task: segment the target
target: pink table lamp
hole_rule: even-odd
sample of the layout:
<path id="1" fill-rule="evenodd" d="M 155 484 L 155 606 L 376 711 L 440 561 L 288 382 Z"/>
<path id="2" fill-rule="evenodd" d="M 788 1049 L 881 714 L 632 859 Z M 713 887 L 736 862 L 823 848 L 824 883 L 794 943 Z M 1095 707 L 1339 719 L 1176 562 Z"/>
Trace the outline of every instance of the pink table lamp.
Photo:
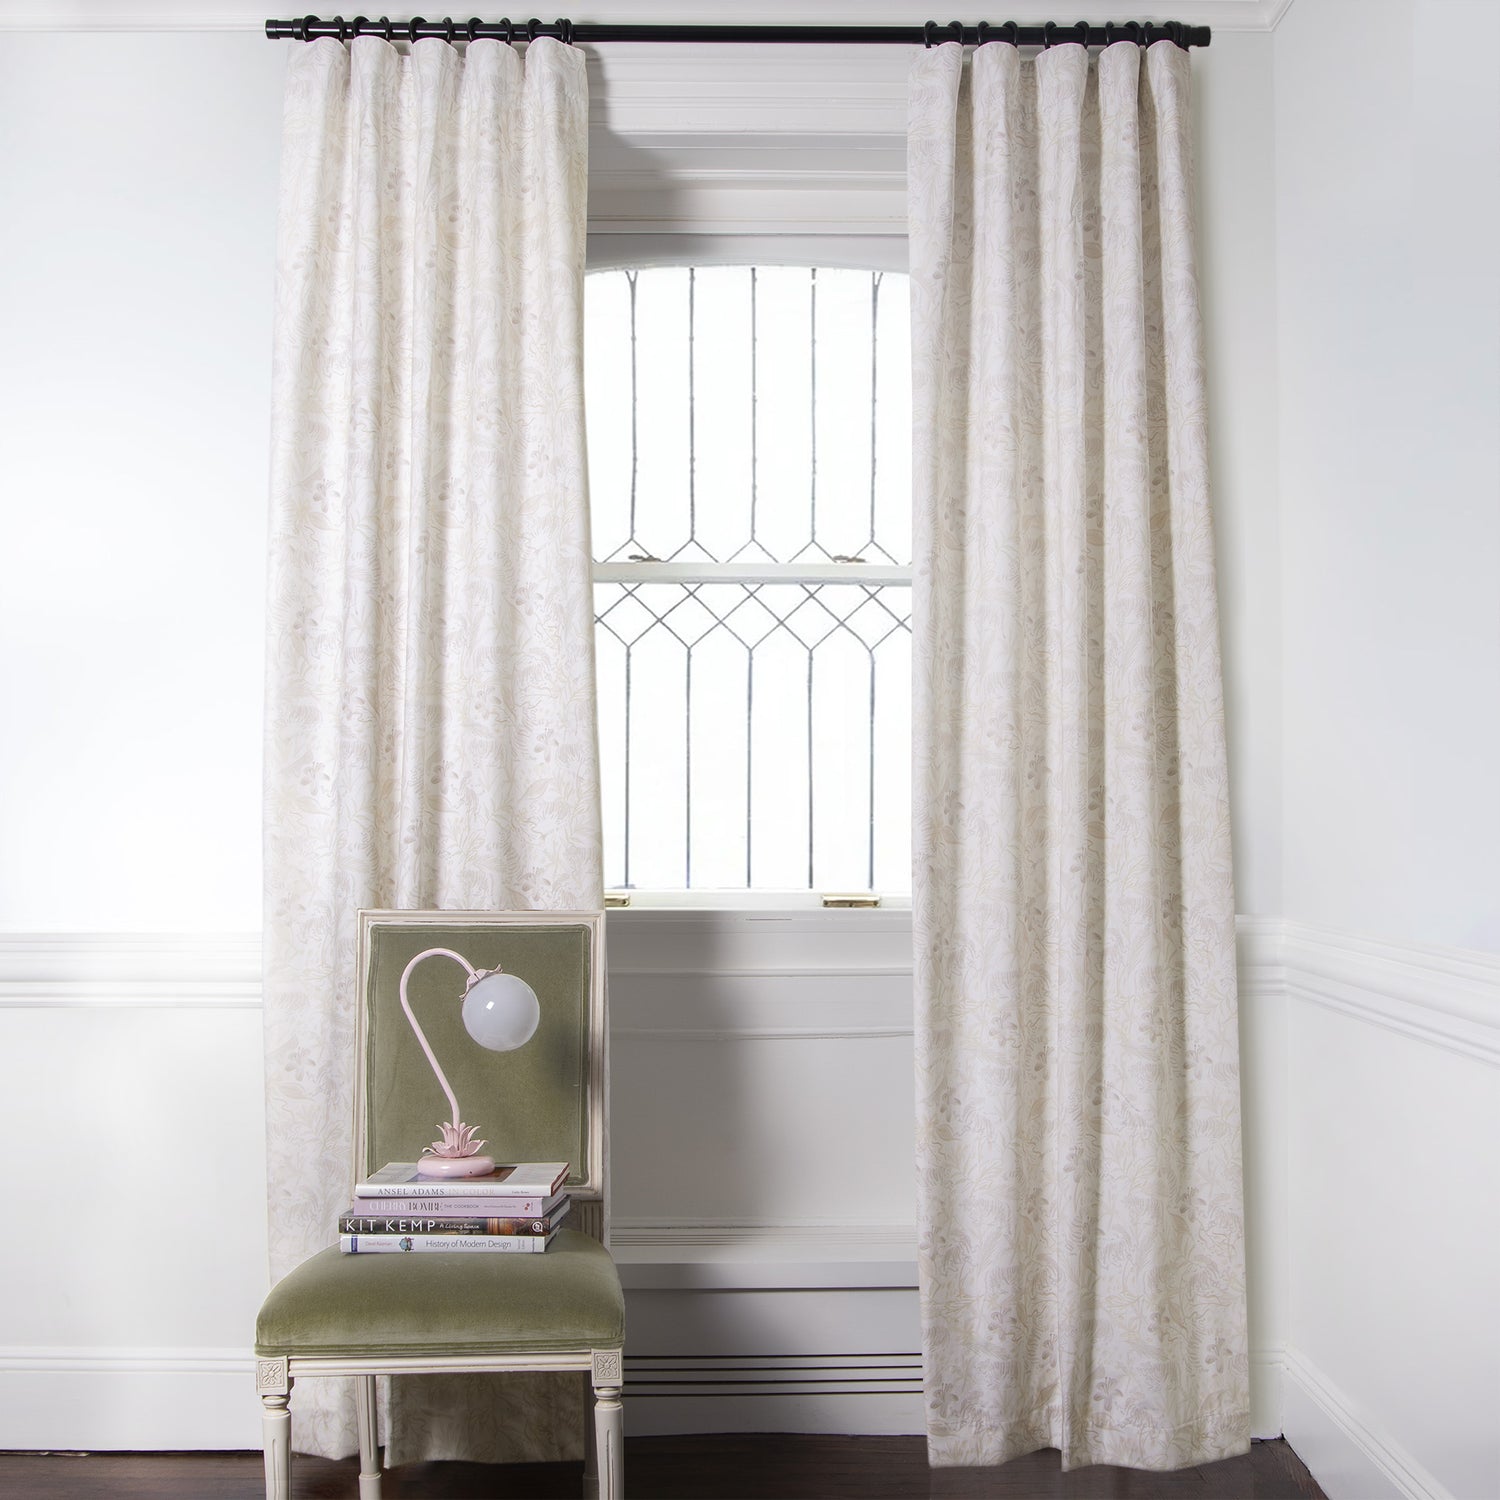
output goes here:
<path id="1" fill-rule="evenodd" d="M 440 1126 L 442 1138 L 425 1148 L 416 1166 L 420 1176 L 439 1178 L 481 1177 L 496 1170 L 493 1158 L 479 1153 L 486 1142 L 475 1138 L 477 1128 L 462 1123 L 456 1097 L 412 1010 L 407 993 L 408 978 L 419 963 L 432 956 L 446 956 L 463 966 L 469 976 L 462 1000 L 462 1021 L 470 1037 L 491 1051 L 511 1051 L 523 1046 L 534 1034 L 540 1021 L 540 1006 L 535 991 L 524 980 L 500 970 L 476 970 L 461 954 L 438 946 L 416 954 L 405 967 L 400 980 L 400 1003 L 450 1105 L 451 1121 Z"/>

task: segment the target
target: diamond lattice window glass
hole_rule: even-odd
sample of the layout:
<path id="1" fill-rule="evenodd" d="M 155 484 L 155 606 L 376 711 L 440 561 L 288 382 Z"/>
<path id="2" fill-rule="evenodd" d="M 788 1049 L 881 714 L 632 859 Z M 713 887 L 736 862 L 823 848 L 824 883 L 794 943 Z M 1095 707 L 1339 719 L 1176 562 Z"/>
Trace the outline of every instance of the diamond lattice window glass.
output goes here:
<path id="1" fill-rule="evenodd" d="M 891 273 L 803 267 L 672 267 L 592 273 L 587 280 L 587 412 L 594 543 L 606 886 L 672 890 L 873 890 L 898 895 L 910 891 L 910 400 L 907 278 Z"/>

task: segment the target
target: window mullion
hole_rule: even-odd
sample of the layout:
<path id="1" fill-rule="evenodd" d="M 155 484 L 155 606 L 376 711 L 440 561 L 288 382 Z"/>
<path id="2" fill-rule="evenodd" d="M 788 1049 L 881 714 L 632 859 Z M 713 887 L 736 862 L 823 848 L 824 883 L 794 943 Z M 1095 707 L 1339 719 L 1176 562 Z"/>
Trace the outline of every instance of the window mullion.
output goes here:
<path id="1" fill-rule="evenodd" d="M 783 564 L 632 561 L 622 562 L 611 561 L 594 563 L 593 582 L 635 585 L 654 583 L 689 585 L 712 584 L 846 584 L 901 587 L 911 585 L 912 569 L 906 566 L 857 562 L 839 563 L 789 563 Z"/>

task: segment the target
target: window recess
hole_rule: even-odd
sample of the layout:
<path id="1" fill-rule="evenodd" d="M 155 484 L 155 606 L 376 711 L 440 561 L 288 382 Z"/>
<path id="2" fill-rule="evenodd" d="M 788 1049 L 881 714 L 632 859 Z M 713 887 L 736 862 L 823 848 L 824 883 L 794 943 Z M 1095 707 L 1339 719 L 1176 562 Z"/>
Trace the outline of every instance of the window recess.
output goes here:
<path id="1" fill-rule="evenodd" d="M 910 593 L 909 408 L 906 278 L 898 273 L 803 267 L 709 267 L 600 271 L 587 278 L 588 401 L 607 887 L 623 892 L 909 892 Z"/>

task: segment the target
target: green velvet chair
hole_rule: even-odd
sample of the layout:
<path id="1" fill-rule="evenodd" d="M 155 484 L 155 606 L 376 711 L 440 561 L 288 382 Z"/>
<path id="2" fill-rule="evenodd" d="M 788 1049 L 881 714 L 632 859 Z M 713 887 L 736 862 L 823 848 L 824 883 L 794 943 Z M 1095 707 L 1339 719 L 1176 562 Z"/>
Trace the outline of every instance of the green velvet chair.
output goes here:
<path id="1" fill-rule="evenodd" d="M 430 958 L 411 971 L 407 996 L 464 1110 L 500 1161 L 569 1161 L 570 1218 L 544 1254 L 344 1254 L 335 1242 L 275 1285 L 260 1311 L 256 1330 L 257 1388 L 262 1402 L 267 1500 L 290 1500 L 290 1393 L 295 1380 L 322 1375 L 356 1376 L 361 1500 L 380 1500 L 381 1470 L 374 1383 L 379 1375 L 527 1371 L 581 1372 L 594 1390 L 593 1420 L 585 1422 L 585 1494 L 621 1500 L 623 1447 L 622 1368 L 624 1305 L 618 1274 L 602 1242 L 607 1162 L 607 1054 L 602 913 L 494 913 L 361 911 L 353 1177 L 364 1177 L 390 1161 L 415 1161 L 447 1113 L 445 1098 L 399 1003 L 399 978 L 408 961 L 428 947 L 452 948 L 478 969 L 502 968 L 528 981 L 540 1000 L 541 1020 L 529 1043 L 510 1053 L 484 1051 L 463 1030 L 459 1002 L 466 975 L 449 960 Z"/>

